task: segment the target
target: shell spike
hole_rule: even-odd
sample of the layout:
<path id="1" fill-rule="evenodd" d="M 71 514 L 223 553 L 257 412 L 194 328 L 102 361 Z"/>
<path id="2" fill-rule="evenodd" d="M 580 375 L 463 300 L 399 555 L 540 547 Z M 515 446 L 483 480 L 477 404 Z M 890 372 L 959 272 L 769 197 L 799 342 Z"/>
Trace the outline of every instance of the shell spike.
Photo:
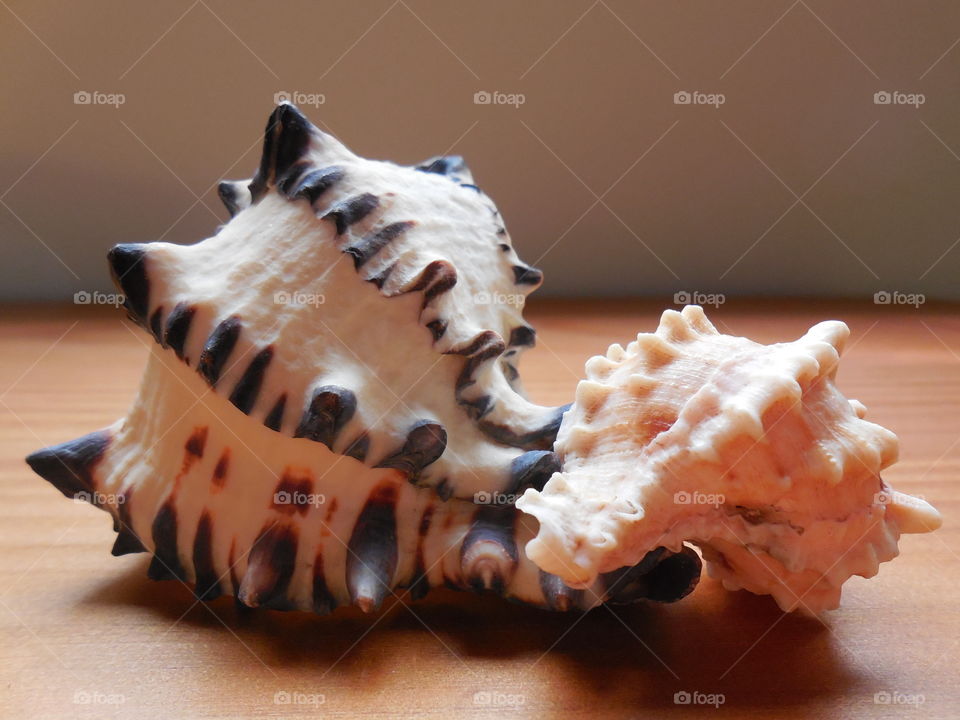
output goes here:
<path id="1" fill-rule="evenodd" d="M 245 181 L 221 181 L 218 185 L 218 196 L 232 218 L 251 204 L 251 196 L 249 188 L 249 180 Z"/>
<path id="2" fill-rule="evenodd" d="M 106 430 L 101 430 L 64 443 L 39 450 L 29 455 L 26 460 L 31 469 L 55 487 L 66 497 L 76 499 L 88 498 L 92 501 L 95 484 L 93 476 L 95 467 L 103 457 L 111 441 L 111 433 Z"/>
<path id="3" fill-rule="evenodd" d="M 512 507 L 490 505 L 480 507 L 475 514 L 473 523 L 465 538 L 461 547 L 461 570 L 465 582 L 476 591 L 491 590 L 502 592 L 512 578 L 518 562 L 517 548 L 514 538 L 516 514 Z"/>
<path id="4" fill-rule="evenodd" d="M 366 613 L 374 612 L 380 608 L 384 599 L 392 592 L 398 561 L 396 514 L 397 488 L 394 483 L 386 483 L 374 489 L 359 516 L 348 544 L 348 555 L 346 565 L 346 580 L 351 602 Z"/>
<path id="5" fill-rule="evenodd" d="M 702 307 L 698 305 L 687 305 L 682 309 L 681 314 L 691 327 L 701 334 L 708 334 L 715 335 L 719 334 L 715 327 L 707 317 Z"/>
<path id="6" fill-rule="evenodd" d="M 289 602 L 287 598 L 287 591 L 296 566 L 297 544 L 297 533 L 293 526 L 279 524 L 275 521 L 262 530 L 249 553 L 246 570 L 237 594 L 239 601 L 247 607 L 269 607 L 275 609 L 287 609 Z"/>
<path id="7" fill-rule="evenodd" d="M 886 511 L 896 522 L 900 532 L 906 534 L 925 533 L 934 531 L 942 526 L 942 516 L 936 509 L 922 498 L 891 490 L 886 493 L 888 501 Z"/>

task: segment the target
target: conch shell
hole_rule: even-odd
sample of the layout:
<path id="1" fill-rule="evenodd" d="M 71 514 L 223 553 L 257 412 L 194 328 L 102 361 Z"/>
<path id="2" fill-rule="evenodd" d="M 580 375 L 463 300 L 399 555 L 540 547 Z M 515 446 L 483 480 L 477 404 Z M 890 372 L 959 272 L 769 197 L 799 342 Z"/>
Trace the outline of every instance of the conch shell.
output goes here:
<path id="1" fill-rule="evenodd" d="M 842 584 L 853 575 L 874 576 L 880 563 L 896 557 L 900 533 L 930 532 L 940 526 L 940 514 L 923 500 L 894 491 L 881 479 L 881 471 L 897 459 L 898 445 L 894 433 L 864 419 L 865 406 L 842 396 L 835 383 L 840 354 L 850 331 L 842 322 L 822 322 L 796 341 L 768 346 L 718 333 L 699 307 L 689 305 L 680 312 L 666 310 L 655 333 L 641 334 L 625 348 L 615 344 L 586 363 L 586 379 L 579 383 L 574 404 L 564 417 L 554 448 L 563 464 L 541 490 L 528 489 L 516 506 L 539 520 L 539 533 L 526 547 L 528 558 L 573 586 L 589 586 L 602 572 L 634 562 L 655 546 L 677 549 L 687 540 L 701 548 L 710 573 L 729 588 L 771 595 L 784 611 L 801 608 L 814 613 L 839 606 Z"/>
<path id="2" fill-rule="evenodd" d="M 522 298 L 542 281 L 540 272 L 520 262 L 497 210 L 459 158 L 434 158 L 414 168 L 360 158 L 285 103 L 268 120 L 260 168 L 250 182 L 223 182 L 219 191 L 232 217 L 213 237 L 188 247 L 164 243 L 116 246 L 108 255 L 115 281 L 125 294 L 128 315 L 155 339 L 137 399 L 126 417 L 106 429 L 30 455 L 28 464 L 67 496 L 85 498 L 113 516 L 117 538 L 112 553 L 151 552 L 150 578 L 188 581 L 204 601 L 230 593 L 246 606 L 326 612 L 349 603 L 371 612 L 400 587 L 419 597 L 431 586 L 494 591 L 506 597 L 550 609 L 586 609 L 603 602 L 674 601 L 689 593 L 699 578 L 701 562 L 692 548 L 653 548 L 628 567 L 616 568 L 575 589 L 529 562 L 522 549 L 537 533 L 536 520 L 515 510 L 512 497 L 527 487 L 540 487 L 560 465 L 551 449 L 564 408 L 540 407 L 523 397 L 516 365 L 521 350 L 534 344 L 535 333 L 521 318 Z"/>

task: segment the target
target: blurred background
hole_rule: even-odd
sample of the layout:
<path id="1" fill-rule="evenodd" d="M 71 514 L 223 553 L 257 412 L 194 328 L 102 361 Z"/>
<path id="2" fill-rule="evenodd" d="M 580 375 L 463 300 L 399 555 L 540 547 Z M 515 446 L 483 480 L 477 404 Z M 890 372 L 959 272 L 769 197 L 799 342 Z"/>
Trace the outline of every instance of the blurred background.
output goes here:
<path id="1" fill-rule="evenodd" d="M 822 0 L 675 3 L 610 0 L 491 1 L 391 0 L 254 3 L 199 0 L 164 2 L 4 0 L 0 4 L 0 154 L 0 300 L 69 300 L 76 293 L 111 289 L 104 254 L 114 243 L 162 240 L 187 244 L 211 235 L 227 216 L 215 194 L 219 179 L 249 177 L 258 162 L 262 129 L 276 100 L 284 96 L 362 155 L 409 164 L 437 154 L 461 154 L 502 211 L 521 257 L 546 271 L 543 296 L 645 296 L 709 304 L 729 295 L 841 296 L 907 304 L 919 297 L 957 300 L 960 245 L 960 6 L 955 2 L 829 2 Z"/>

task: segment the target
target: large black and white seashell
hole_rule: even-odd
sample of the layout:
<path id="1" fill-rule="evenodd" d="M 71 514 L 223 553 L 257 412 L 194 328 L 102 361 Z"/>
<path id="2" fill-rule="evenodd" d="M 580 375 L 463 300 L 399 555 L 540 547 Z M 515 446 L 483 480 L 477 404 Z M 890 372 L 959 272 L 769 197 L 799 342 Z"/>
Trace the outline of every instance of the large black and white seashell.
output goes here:
<path id="1" fill-rule="evenodd" d="M 285 103 L 268 119 L 260 167 L 250 182 L 224 182 L 219 192 L 232 217 L 214 236 L 189 247 L 162 243 L 117 245 L 108 255 L 115 281 L 125 294 L 127 314 L 156 339 L 136 401 L 126 417 L 109 428 L 29 456 L 29 466 L 68 496 L 83 495 L 111 514 L 118 534 L 113 553 L 151 552 L 150 578 L 188 581 L 205 601 L 229 593 L 247 606 L 326 612 L 349 603 L 371 612 L 400 587 L 417 597 L 434 585 L 483 590 L 551 609 L 585 609 L 604 602 L 675 601 L 688 593 L 699 579 L 700 559 L 692 550 L 653 548 L 635 565 L 606 572 L 575 590 L 527 559 L 523 548 L 538 533 L 537 520 L 514 509 L 512 498 L 528 488 L 539 489 L 561 466 L 552 449 L 565 407 L 540 407 L 522 396 L 516 361 L 536 336 L 522 318 L 520 303 L 484 302 L 491 298 L 521 298 L 540 284 L 541 273 L 519 261 L 494 203 L 480 191 L 460 158 L 435 158 L 413 168 L 360 158 Z"/>

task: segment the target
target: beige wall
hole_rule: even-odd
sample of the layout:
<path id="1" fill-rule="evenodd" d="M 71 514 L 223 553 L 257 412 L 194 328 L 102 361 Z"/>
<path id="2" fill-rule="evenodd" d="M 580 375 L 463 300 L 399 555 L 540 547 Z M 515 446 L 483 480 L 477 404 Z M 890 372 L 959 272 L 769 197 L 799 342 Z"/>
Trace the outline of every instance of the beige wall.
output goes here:
<path id="1" fill-rule="evenodd" d="M 883 289 L 959 298 L 960 239 L 960 82 L 960 6 L 955 2 L 645 2 L 573 0 L 469 3 L 435 0 L 247 3 L 212 0 L 172 2 L 6 0 L 0 11 L 0 153 L 1 294 L 4 299 L 65 298 L 80 289 L 108 288 L 104 254 L 113 243 L 159 239 L 190 243 L 212 233 L 225 216 L 214 194 L 218 178 L 248 176 L 257 162 L 259 134 L 278 90 L 325 95 L 324 105 L 301 109 L 362 154 L 410 163 L 444 151 L 465 155 L 480 185 L 499 203 L 522 257 L 546 270 L 544 293 L 670 295 L 679 290 L 741 294 L 837 295 L 867 297 Z M 673 94 L 682 90 L 724 94 L 723 106 L 676 105 Z M 475 91 L 523 93 L 521 107 L 473 104 Z M 923 106 L 876 105 L 875 91 L 923 93 Z M 75 91 L 124 94 L 123 106 L 76 105 Z"/>

